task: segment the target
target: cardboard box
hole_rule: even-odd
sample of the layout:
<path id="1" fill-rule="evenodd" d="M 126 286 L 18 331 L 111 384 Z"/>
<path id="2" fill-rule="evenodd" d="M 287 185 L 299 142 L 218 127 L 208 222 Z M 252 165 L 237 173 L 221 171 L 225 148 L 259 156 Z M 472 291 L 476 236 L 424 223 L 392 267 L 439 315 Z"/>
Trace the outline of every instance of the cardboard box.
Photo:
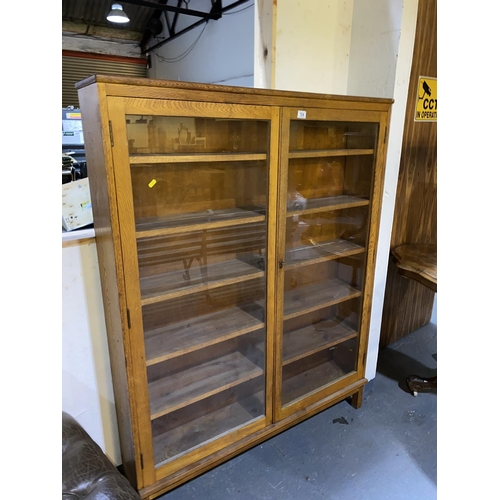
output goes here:
<path id="1" fill-rule="evenodd" d="M 65 230 L 70 231 L 89 225 L 93 223 L 93 216 L 88 178 L 83 179 L 67 183 L 62 185 L 62 225 Z"/>

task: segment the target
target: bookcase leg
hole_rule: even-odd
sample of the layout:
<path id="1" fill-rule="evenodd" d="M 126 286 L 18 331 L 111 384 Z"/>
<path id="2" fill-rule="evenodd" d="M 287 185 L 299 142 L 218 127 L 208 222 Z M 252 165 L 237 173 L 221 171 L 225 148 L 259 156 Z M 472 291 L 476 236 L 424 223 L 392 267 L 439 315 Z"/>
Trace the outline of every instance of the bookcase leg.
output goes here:
<path id="1" fill-rule="evenodd" d="M 363 397 L 363 393 L 364 387 L 361 387 L 357 392 L 352 395 L 349 401 L 352 407 L 356 408 L 354 409 L 359 409 L 361 406 Z"/>

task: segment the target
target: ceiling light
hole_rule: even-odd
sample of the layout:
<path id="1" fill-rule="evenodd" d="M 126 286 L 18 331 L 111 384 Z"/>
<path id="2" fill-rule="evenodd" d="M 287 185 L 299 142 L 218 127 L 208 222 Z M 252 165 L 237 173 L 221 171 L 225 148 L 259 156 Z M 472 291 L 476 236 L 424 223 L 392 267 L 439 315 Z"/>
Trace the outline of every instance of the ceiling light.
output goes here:
<path id="1" fill-rule="evenodd" d="M 111 10 L 107 17 L 107 20 L 114 23 L 127 23 L 130 21 L 128 17 L 124 11 L 123 12 L 123 8 L 121 4 L 113 4 L 111 8 Z"/>

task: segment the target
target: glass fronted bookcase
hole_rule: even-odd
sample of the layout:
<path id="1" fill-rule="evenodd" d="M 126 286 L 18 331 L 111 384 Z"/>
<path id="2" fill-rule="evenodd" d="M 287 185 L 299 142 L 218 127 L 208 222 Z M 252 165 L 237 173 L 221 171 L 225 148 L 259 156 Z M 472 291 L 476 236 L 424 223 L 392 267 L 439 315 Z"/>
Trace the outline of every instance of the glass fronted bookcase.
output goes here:
<path id="1" fill-rule="evenodd" d="M 152 498 L 329 406 L 348 398 L 356 408 L 361 405 L 376 247 L 391 100 L 345 97 L 98 76 L 80 82 L 79 87 L 99 262 L 123 460 L 126 473 L 143 498 Z"/>

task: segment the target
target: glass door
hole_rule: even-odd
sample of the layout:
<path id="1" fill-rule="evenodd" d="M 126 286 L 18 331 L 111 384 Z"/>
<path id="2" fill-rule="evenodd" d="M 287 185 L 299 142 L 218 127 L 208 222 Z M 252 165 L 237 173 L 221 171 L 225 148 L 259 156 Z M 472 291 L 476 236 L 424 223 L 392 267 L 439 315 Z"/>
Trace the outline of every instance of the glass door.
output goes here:
<path id="1" fill-rule="evenodd" d="M 268 210 L 271 152 L 272 108 L 155 101 L 118 99 L 111 107 L 118 200 L 121 215 L 121 230 L 126 239 L 124 254 L 127 300 L 138 321 L 130 321 L 138 345 L 143 345 L 144 369 L 137 367 L 137 388 L 143 392 L 149 418 L 141 422 L 141 446 L 150 442 L 150 455 L 145 458 L 156 471 L 157 480 L 215 451 L 264 427 L 271 420 L 271 408 L 265 407 L 271 381 L 266 379 L 267 347 L 267 304 L 268 260 L 275 254 L 269 247 L 267 227 L 270 215 Z M 116 145 L 117 136 L 127 138 Z"/>
<path id="2" fill-rule="evenodd" d="M 283 127 L 289 130 L 282 141 L 281 180 L 280 254 L 282 267 L 279 277 L 279 293 L 284 298 L 279 313 L 280 325 L 276 373 L 279 402 L 276 409 L 280 419 L 327 396 L 362 377 L 359 368 L 359 350 L 365 283 L 375 162 L 379 131 L 380 114 L 350 112 L 348 121 L 344 120 L 340 111 L 285 109 Z"/>

